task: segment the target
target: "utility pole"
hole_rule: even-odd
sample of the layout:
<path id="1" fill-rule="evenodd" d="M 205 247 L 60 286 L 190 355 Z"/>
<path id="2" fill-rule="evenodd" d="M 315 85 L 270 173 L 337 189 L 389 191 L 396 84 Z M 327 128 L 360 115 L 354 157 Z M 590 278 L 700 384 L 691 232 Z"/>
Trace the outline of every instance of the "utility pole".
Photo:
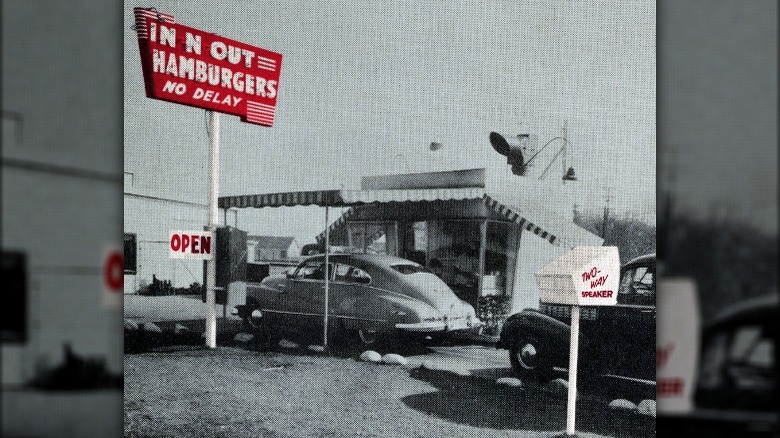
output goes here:
<path id="1" fill-rule="evenodd" d="M 607 238 L 608 225 L 609 215 L 609 205 L 611 194 L 611 188 L 607 187 L 607 193 L 606 202 L 604 208 L 602 227 L 602 237 L 605 241 Z"/>
<path id="2" fill-rule="evenodd" d="M 563 161 L 562 159 L 563 166 L 561 175 L 562 177 L 566 175 L 568 170 L 567 165 L 567 151 L 568 147 L 567 128 L 567 120 L 564 120 L 562 131 L 562 137 L 564 141 L 563 150 Z M 565 184 L 565 180 L 563 180 L 563 184 Z"/>

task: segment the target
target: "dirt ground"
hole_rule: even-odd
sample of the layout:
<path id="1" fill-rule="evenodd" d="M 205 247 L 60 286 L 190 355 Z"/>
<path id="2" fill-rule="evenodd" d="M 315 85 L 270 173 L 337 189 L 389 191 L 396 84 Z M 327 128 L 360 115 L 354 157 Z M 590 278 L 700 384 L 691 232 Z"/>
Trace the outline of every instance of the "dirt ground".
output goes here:
<path id="1" fill-rule="evenodd" d="M 362 363 L 350 357 L 333 357 L 302 350 L 279 352 L 259 352 L 238 348 L 222 347 L 215 350 L 195 348 L 125 355 L 124 429 L 127 437 L 354 437 L 363 436 L 433 437 L 474 436 L 480 437 L 560 436 L 565 427 L 565 397 L 529 386 L 525 388 L 498 386 L 494 380 L 418 368 Z M 581 436 L 655 436 L 655 419 L 633 413 L 607 410 L 604 404 L 578 402 L 577 429 Z"/>

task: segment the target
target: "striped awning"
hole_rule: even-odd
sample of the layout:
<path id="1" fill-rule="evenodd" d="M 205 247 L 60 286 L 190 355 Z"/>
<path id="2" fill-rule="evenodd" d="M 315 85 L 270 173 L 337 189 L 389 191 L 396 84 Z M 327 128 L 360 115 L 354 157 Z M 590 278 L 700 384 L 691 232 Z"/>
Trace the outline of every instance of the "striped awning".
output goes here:
<path id="1" fill-rule="evenodd" d="M 347 207 L 375 203 L 412 202 L 482 199 L 489 208 L 507 219 L 556 246 L 561 245 L 571 247 L 584 244 L 600 245 L 595 236 L 577 226 L 569 219 L 563 218 L 540 207 L 522 207 L 504 194 L 497 192 L 491 195 L 490 189 L 476 188 L 387 189 L 377 190 L 334 190 L 306 191 L 220 197 L 218 202 L 219 208 L 254 208 L 296 206 Z M 350 209 L 329 226 L 330 232 L 344 225 L 354 213 L 354 209 Z M 316 239 L 323 240 L 325 235 L 324 230 Z M 524 212 L 532 211 L 534 219 Z"/>
<path id="2" fill-rule="evenodd" d="M 547 240 L 554 245 L 559 245 L 560 240 L 553 234 L 536 225 L 525 217 L 514 211 L 510 208 L 493 199 L 482 190 L 480 194 L 486 205 L 502 216 L 511 221 L 516 223 L 524 229 L 538 235 L 542 238 Z M 355 213 L 355 209 L 351 208 L 329 226 L 329 231 L 332 233 L 338 228 L 344 225 Z M 316 237 L 317 242 L 322 242 L 325 238 L 325 230 Z"/>
<path id="3" fill-rule="evenodd" d="M 234 208 L 254 208 L 315 205 L 323 207 L 340 207 L 383 202 L 411 202 L 445 200 L 480 199 L 484 194 L 484 189 L 478 188 L 442 188 L 438 189 L 381 190 L 333 190 L 289 192 L 265 194 L 231 196 L 219 197 L 218 206 L 223 209 Z"/>
<path id="4" fill-rule="evenodd" d="M 513 222 L 517 223 L 520 227 L 537 235 L 544 239 L 548 240 L 552 245 L 560 245 L 560 240 L 555 235 L 550 232 L 545 230 L 511 208 L 493 199 L 487 194 L 485 194 L 484 198 L 486 205 L 502 216 Z"/>
<path id="5" fill-rule="evenodd" d="M 223 209 L 234 208 L 257 208 L 291 206 L 307 206 L 311 205 L 324 206 L 343 206 L 347 205 L 342 198 L 340 190 L 327 190 L 323 191 L 305 191 L 263 194 L 230 196 L 220 197 L 218 200 L 218 207 Z"/>

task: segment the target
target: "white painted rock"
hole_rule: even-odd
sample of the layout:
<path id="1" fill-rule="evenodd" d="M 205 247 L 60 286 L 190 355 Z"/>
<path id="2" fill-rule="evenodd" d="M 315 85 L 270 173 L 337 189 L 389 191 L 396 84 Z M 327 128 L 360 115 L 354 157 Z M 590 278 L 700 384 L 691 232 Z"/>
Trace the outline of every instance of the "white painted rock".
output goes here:
<path id="1" fill-rule="evenodd" d="M 408 360 L 402 356 L 397 354 L 385 354 L 381 359 L 383 363 L 391 365 L 408 365 Z"/>
<path id="2" fill-rule="evenodd" d="M 180 334 L 186 332 L 190 331 L 189 330 L 188 328 L 182 325 L 177 323 L 174 327 L 174 333 L 176 334 Z"/>
<path id="3" fill-rule="evenodd" d="M 254 337 L 253 335 L 248 333 L 240 332 L 239 334 L 238 332 L 234 338 L 235 343 L 236 342 L 241 342 L 246 343 L 251 341 Z"/>
<path id="4" fill-rule="evenodd" d="M 637 406 L 633 403 L 627 400 L 623 399 L 616 399 L 612 401 L 608 405 L 610 409 L 621 410 L 628 410 L 632 411 L 637 409 Z"/>
<path id="5" fill-rule="evenodd" d="M 437 370 L 437 368 L 433 361 L 428 360 L 424 360 L 421 364 L 421 367 L 428 370 Z"/>
<path id="6" fill-rule="evenodd" d="M 496 384 L 501 385 L 513 387 L 520 387 L 522 386 L 522 382 L 520 379 L 511 377 L 502 377 L 498 379 L 497 378 Z"/>
<path id="7" fill-rule="evenodd" d="M 371 350 L 367 350 L 362 353 L 359 358 L 362 361 L 366 362 L 377 363 L 381 362 L 382 358 L 382 357 L 378 352 Z"/>
<path id="8" fill-rule="evenodd" d="M 310 351 L 321 353 L 325 351 L 325 350 L 324 346 L 320 345 L 310 345 L 306 348 Z"/>
<path id="9" fill-rule="evenodd" d="M 646 400 L 641 400 L 637 407 L 638 413 L 656 418 L 656 401 L 648 399 Z"/>
<path id="10" fill-rule="evenodd" d="M 293 349 L 298 348 L 298 344 L 297 344 L 286 339 L 281 339 L 278 344 L 280 348 Z"/>
<path id="11" fill-rule="evenodd" d="M 144 323 L 143 326 L 143 330 L 150 332 L 157 333 L 159 334 L 163 332 L 162 331 L 159 326 L 153 323 Z"/>
<path id="12" fill-rule="evenodd" d="M 128 319 L 124 319 L 124 329 L 127 330 L 134 331 L 139 329 L 138 325 L 137 323 L 133 321 Z"/>
<path id="13" fill-rule="evenodd" d="M 568 381 L 562 378 L 558 378 L 549 382 L 549 388 L 553 391 L 557 393 L 567 393 L 568 387 Z"/>

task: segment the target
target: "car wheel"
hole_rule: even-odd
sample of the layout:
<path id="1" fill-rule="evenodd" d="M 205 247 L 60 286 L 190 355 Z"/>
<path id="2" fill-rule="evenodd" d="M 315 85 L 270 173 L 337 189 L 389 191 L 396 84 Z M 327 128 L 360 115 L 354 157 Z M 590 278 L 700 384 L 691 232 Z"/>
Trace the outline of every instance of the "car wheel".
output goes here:
<path id="1" fill-rule="evenodd" d="M 364 328 L 357 329 L 357 334 L 358 340 L 362 346 L 367 346 L 372 345 L 377 343 L 378 338 L 376 330 Z"/>
<path id="2" fill-rule="evenodd" d="M 510 362 L 515 373 L 522 379 L 542 382 L 547 381 L 550 377 L 552 368 L 549 362 L 549 358 L 545 354 L 544 349 L 534 337 L 524 336 L 517 342 L 512 345 L 509 352 Z"/>
<path id="3" fill-rule="evenodd" d="M 243 320 L 243 330 L 254 335 L 256 341 L 260 343 L 267 343 L 273 341 L 272 331 L 263 317 L 262 313 L 259 309 L 255 308 Z"/>

